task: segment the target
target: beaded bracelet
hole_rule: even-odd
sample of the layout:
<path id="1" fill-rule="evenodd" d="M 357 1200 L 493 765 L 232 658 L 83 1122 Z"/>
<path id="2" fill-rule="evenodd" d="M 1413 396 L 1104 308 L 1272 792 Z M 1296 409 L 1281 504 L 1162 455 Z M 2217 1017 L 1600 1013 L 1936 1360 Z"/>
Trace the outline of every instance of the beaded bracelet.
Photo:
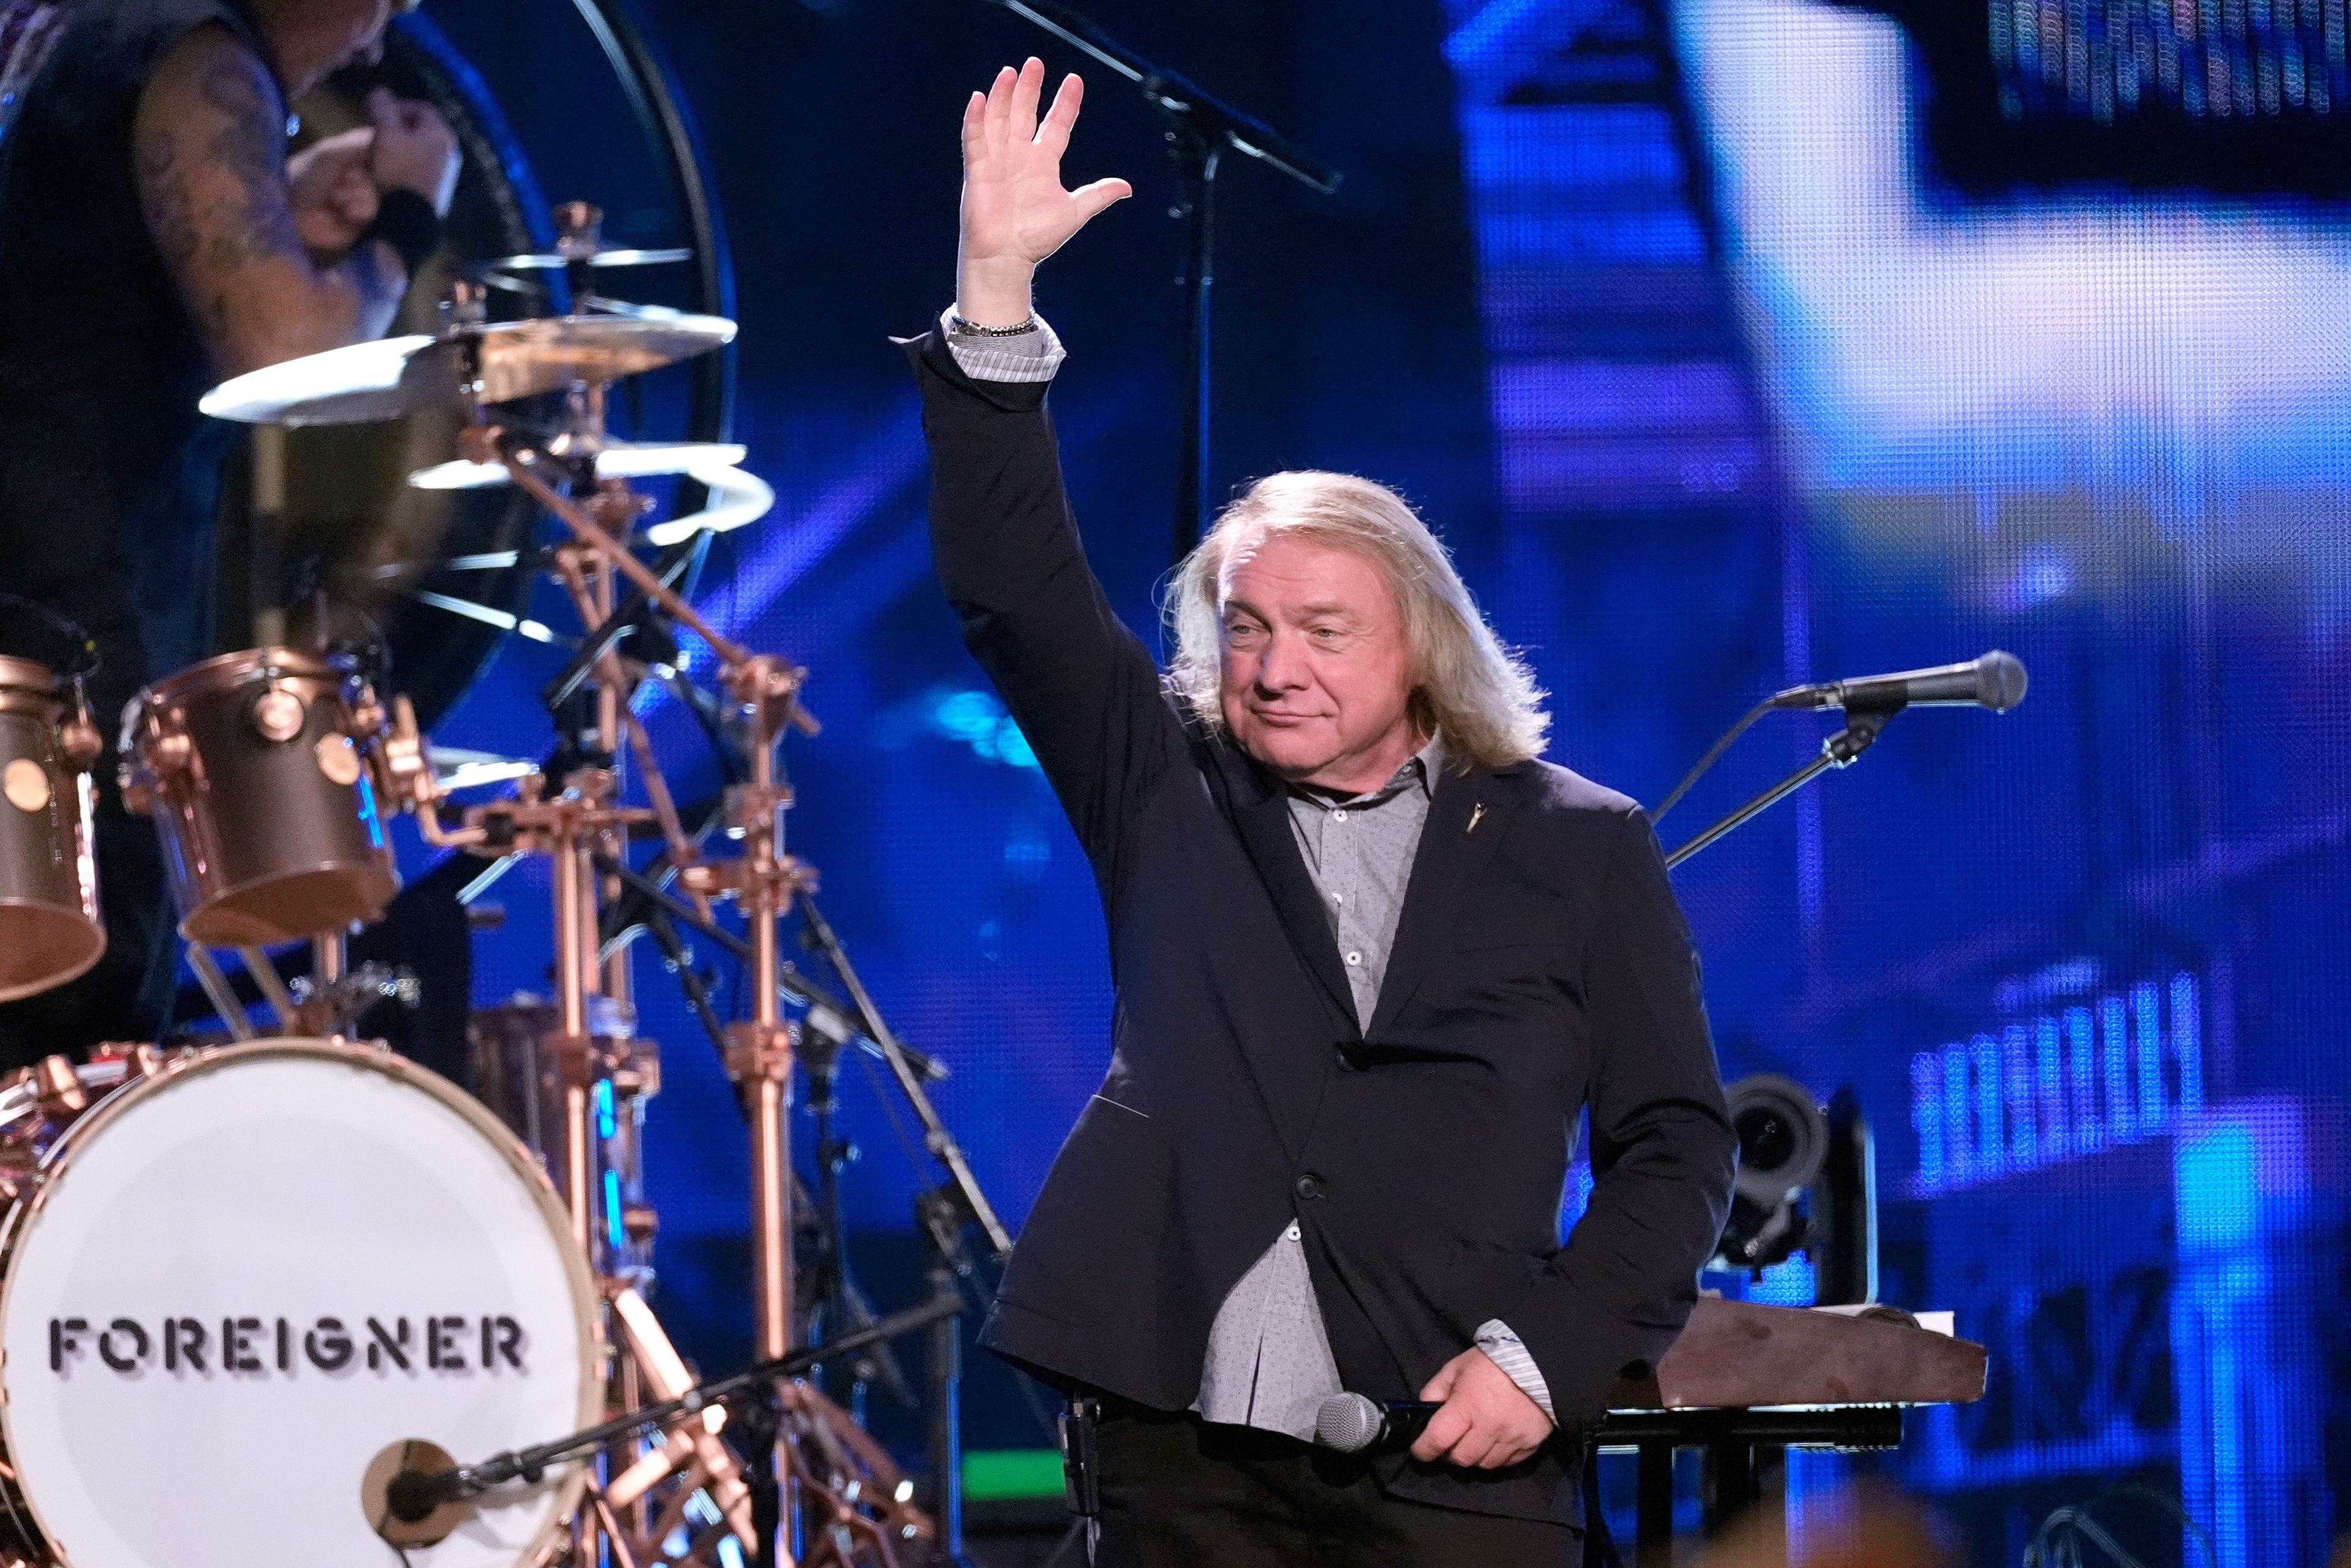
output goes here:
<path id="1" fill-rule="evenodd" d="M 949 319 L 950 329 L 956 333 L 977 336 L 1007 338 L 1023 335 L 1036 329 L 1039 321 L 1033 313 L 1020 324 L 1009 327 L 986 326 L 970 321 L 957 313 L 950 312 Z"/>

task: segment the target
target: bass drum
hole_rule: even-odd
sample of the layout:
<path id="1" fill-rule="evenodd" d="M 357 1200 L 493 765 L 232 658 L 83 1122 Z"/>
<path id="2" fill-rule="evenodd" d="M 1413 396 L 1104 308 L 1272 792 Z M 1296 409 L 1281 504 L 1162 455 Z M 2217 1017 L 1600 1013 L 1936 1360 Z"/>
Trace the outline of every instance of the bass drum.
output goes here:
<path id="1" fill-rule="evenodd" d="M 4 1157 L 16 1200 L 0 1226 L 0 1560 L 74 1568 L 249 1568 L 256 1563 L 382 1563 L 396 1551 L 381 1537 L 382 1479 L 398 1456 L 424 1442 L 465 1461 L 588 1427 L 602 1414 L 596 1291 L 553 1193 L 529 1156 L 484 1109 L 449 1084 L 377 1047 L 282 1039 L 161 1061 L 144 1051 L 117 1089 L 57 1060 L 55 1083 L 28 1082 L 5 1109 L 34 1131 L 64 1122 L 30 1172 Z M 402 1548 L 412 1568 L 532 1568 L 554 1549 L 585 1491 L 585 1471 L 569 1466 L 531 1486 L 499 1490 L 440 1541 Z M 16 1152 L 34 1134 L 13 1124 L 3 1134 Z"/>

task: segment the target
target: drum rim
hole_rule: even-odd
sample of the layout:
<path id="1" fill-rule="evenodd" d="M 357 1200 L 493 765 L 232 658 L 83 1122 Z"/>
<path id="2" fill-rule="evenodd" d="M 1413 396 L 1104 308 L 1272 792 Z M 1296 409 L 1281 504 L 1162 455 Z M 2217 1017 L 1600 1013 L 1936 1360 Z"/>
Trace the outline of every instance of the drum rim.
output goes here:
<path id="1" fill-rule="evenodd" d="M 78 1147 L 142 1099 L 172 1084 L 249 1061 L 273 1058 L 318 1061 L 379 1072 L 434 1097 L 486 1137 L 524 1180 L 559 1245 L 579 1327 L 580 1427 L 590 1426 L 603 1415 L 605 1394 L 601 1370 L 604 1347 L 601 1291 L 582 1253 L 572 1242 L 569 1218 L 538 1158 L 504 1123 L 455 1082 L 397 1054 L 381 1041 L 360 1042 L 306 1037 L 280 1037 L 210 1049 L 165 1065 L 163 1071 L 113 1090 L 77 1117 L 42 1155 L 33 1194 L 0 1215 L 0 1324 L 5 1324 L 14 1303 L 15 1271 L 9 1267 L 46 1205 L 56 1175 Z M 528 1568 L 546 1561 L 585 1501 L 589 1475 L 586 1463 L 574 1461 L 559 1468 L 568 1472 L 553 1490 L 556 1505 L 539 1533 L 515 1557 L 515 1568 Z M 60 1546 L 20 1474 L 11 1473 L 0 1510 L 33 1530 L 57 1568 L 77 1568 L 71 1556 Z M 6 1367 L 0 1358 L 0 1457 L 16 1452 L 18 1446 L 5 1394 Z"/>
<path id="2" fill-rule="evenodd" d="M 62 703 L 66 683 L 50 666 L 37 660 L 16 655 L 0 655 L 0 689 L 37 693 Z"/>
<path id="3" fill-rule="evenodd" d="M 217 654 L 146 685 L 133 703 L 167 703 L 183 700 L 198 693 L 224 686 L 232 689 L 247 678 L 276 672 L 298 680 L 329 681 L 340 689 L 347 675 L 332 660 L 317 653 L 278 644 Z"/>
<path id="4" fill-rule="evenodd" d="M 392 898 L 397 896 L 403 885 L 388 836 L 383 845 L 361 861 L 338 860 L 260 876 L 205 894 L 183 915 L 174 928 L 184 940 L 213 946 L 249 945 L 211 942 L 190 934 L 189 924 L 213 911 L 225 901 L 246 894 L 288 877 L 328 872 L 379 873 L 390 884 L 381 904 L 350 915 L 350 924 L 371 924 L 381 917 Z M 281 930 L 277 936 L 258 945 L 302 940 L 315 934 L 313 927 L 300 930 Z M 210 875 L 189 875 L 192 884 L 212 880 Z"/>

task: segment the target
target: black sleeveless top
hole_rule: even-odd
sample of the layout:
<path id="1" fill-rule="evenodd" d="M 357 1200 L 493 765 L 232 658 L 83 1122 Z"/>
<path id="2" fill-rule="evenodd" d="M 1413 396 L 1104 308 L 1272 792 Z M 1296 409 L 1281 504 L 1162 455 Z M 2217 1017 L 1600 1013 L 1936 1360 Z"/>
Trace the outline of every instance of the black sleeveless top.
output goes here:
<path id="1" fill-rule="evenodd" d="M 133 168 L 132 128 L 140 93 L 162 58 L 194 27 L 221 24 L 262 48 L 244 0 L 0 0 L 0 588 L 39 601 L 81 622 L 99 642 L 104 664 L 90 691 L 100 729 L 110 733 L 122 705 L 142 683 L 200 660 L 209 652 L 214 515 L 232 430 L 196 413 L 196 400 L 217 378 L 142 218 Z"/>

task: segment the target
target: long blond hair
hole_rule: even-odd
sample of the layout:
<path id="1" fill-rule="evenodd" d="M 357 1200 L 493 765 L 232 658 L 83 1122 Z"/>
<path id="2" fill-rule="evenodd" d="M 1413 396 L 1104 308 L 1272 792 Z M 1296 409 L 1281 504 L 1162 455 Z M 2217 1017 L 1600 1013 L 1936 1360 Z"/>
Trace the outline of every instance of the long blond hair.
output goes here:
<path id="1" fill-rule="evenodd" d="M 1353 476 L 1318 471 L 1287 471 L 1259 479 L 1226 508 L 1205 538 L 1176 570 L 1164 611 L 1175 647 L 1168 675 L 1176 691 L 1205 725 L 1221 730 L 1221 618 L 1234 565 L 1264 539 L 1278 533 L 1355 551 L 1383 571 L 1400 608 L 1414 688 L 1411 708 L 1417 722 L 1442 734 L 1447 757 L 1462 767 L 1503 768 L 1538 757 L 1542 751 L 1551 719 L 1528 664 L 1496 639 L 1441 543 L 1405 500 L 1384 486 Z"/>

